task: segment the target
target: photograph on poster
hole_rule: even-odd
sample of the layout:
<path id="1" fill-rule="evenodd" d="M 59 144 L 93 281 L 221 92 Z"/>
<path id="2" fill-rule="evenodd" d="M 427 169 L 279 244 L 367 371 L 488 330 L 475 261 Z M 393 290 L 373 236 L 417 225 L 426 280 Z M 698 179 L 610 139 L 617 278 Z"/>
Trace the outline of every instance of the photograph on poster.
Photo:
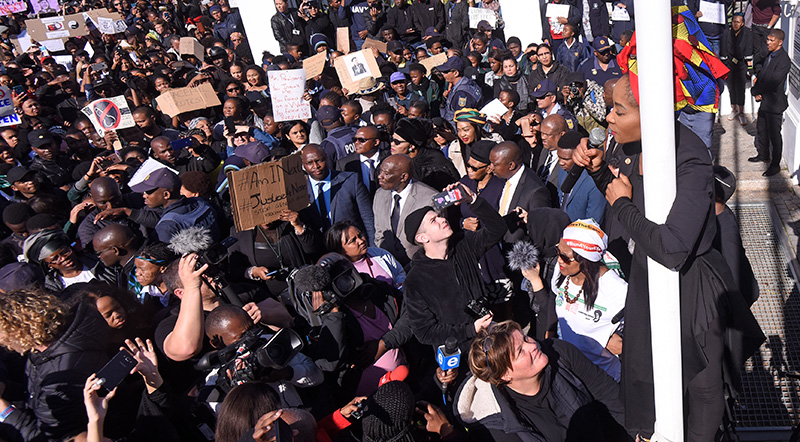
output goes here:
<path id="1" fill-rule="evenodd" d="M 357 81 L 365 77 L 370 76 L 370 73 L 367 67 L 367 62 L 362 52 L 357 52 L 348 55 L 344 57 L 347 67 L 350 72 L 352 76 L 352 81 Z"/>

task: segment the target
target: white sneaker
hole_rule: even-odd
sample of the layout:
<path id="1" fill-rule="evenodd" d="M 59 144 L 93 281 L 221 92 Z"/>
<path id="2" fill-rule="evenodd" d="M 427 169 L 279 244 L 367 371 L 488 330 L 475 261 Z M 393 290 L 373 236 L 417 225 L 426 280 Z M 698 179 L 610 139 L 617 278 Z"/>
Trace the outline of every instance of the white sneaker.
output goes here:
<path id="1" fill-rule="evenodd" d="M 739 122 L 742 126 L 746 126 L 748 123 L 745 114 L 739 114 L 738 116 Z"/>
<path id="2" fill-rule="evenodd" d="M 741 115 L 739 112 L 738 108 L 733 108 L 733 111 L 729 114 L 728 121 L 733 121 L 737 116 Z"/>

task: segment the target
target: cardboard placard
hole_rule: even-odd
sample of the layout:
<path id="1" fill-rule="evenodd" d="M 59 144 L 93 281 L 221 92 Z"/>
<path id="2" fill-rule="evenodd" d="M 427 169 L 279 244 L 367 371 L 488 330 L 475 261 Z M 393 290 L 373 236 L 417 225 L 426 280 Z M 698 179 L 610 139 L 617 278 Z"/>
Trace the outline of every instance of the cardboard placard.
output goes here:
<path id="1" fill-rule="evenodd" d="M 132 113 L 124 96 L 120 95 L 114 97 L 98 99 L 86 105 L 82 111 L 90 120 L 100 136 L 104 136 L 106 131 L 122 129 L 133 127 L 135 123 L 132 116 Z"/>
<path id="2" fill-rule="evenodd" d="M 367 49 L 348 54 L 344 56 L 337 57 L 334 62 L 334 66 L 343 88 L 348 90 L 351 93 L 355 93 L 358 89 L 359 80 L 371 76 L 377 79 L 381 76 L 381 73 L 374 55 L 371 49 Z"/>
<path id="3" fill-rule="evenodd" d="M 204 60 L 205 52 L 205 48 L 196 38 L 192 37 L 181 37 L 180 42 L 179 51 L 180 55 L 192 55 L 196 57 L 200 61 Z"/>
<path id="4" fill-rule="evenodd" d="M 324 52 L 322 52 L 310 57 L 303 60 L 303 68 L 305 71 L 307 80 L 312 79 L 318 76 L 322 73 L 326 63 L 327 63 L 327 54 Z"/>
<path id="5" fill-rule="evenodd" d="M 478 23 L 483 20 L 487 21 L 493 30 L 496 26 L 497 15 L 492 9 L 470 7 L 468 11 L 469 19 L 469 27 L 472 29 L 477 29 Z"/>
<path id="6" fill-rule="evenodd" d="M 303 120 L 311 118 L 311 114 L 310 103 L 303 98 L 305 91 L 306 75 L 304 69 L 267 71 L 274 121 L 278 122 L 296 120 Z"/>
<path id="7" fill-rule="evenodd" d="M 31 2 L 32 10 L 34 14 L 57 13 L 60 11 L 60 8 L 58 0 L 32 0 Z"/>
<path id="8" fill-rule="evenodd" d="M 10 15 L 16 13 L 25 12 L 27 9 L 27 3 L 24 1 L 6 0 L 2 0 L 0 3 L 0 15 Z"/>
<path id="9" fill-rule="evenodd" d="M 94 9 L 83 13 L 84 19 L 91 22 L 94 27 L 104 34 L 110 34 L 123 33 L 127 29 L 127 25 L 122 15 L 117 12 L 110 12 L 105 9 Z"/>
<path id="10" fill-rule="evenodd" d="M 447 61 L 448 57 L 447 57 L 446 53 L 441 53 L 431 57 L 427 58 L 419 62 L 421 64 L 427 69 L 427 75 L 431 74 L 433 68 L 439 66 L 443 64 Z"/>
<path id="11" fill-rule="evenodd" d="M 306 175 L 302 169 L 302 161 L 300 153 L 296 152 L 279 160 L 250 166 L 238 171 L 233 171 L 228 173 L 229 188 L 236 230 L 239 232 L 252 229 L 259 225 L 266 224 L 279 219 L 281 211 L 285 209 L 297 211 L 309 206 Z"/>
<path id="12" fill-rule="evenodd" d="M 177 116 L 181 113 L 222 105 L 211 84 L 207 82 L 193 88 L 187 87 L 168 90 L 155 98 L 161 111 L 171 117 Z"/>
<path id="13" fill-rule="evenodd" d="M 89 33 L 85 20 L 82 14 L 70 14 L 72 15 L 50 17 L 38 19 L 26 20 L 27 32 L 31 39 L 38 41 L 76 37 L 86 35 Z"/>
<path id="14" fill-rule="evenodd" d="M 387 52 L 387 43 L 372 39 L 370 38 L 366 38 L 362 46 L 362 49 L 366 49 L 374 47 L 380 52 L 384 54 Z"/>
<path id="15" fill-rule="evenodd" d="M 349 28 L 345 27 L 341 27 L 336 29 L 336 34 L 337 50 L 345 54 L 350 53 L 350 33 Z"/>

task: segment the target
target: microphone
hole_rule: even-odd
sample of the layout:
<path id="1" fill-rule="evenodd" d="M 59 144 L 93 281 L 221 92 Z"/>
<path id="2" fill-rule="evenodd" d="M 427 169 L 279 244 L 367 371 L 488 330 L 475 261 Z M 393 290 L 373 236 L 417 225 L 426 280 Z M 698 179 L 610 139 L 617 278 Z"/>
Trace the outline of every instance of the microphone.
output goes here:
<path id="1" fill-rule="evenodd" d="M 461 351 L 457 344 L 458 343 L 456 337 L 451 336 L 446 339 L 445 344 L 438 347 L 437 354 L 437 362 L 440 368 L 445 371 L 459 367 Z M 441 387 L 443 393 L 447 390 L 448 384 L 444 383 Z"/>
<path id="2" fill-rule="evenodd" d="M 303 267 L 296 272 L 294 280 L 296 290 L 301 293 L 325 290 L 329 288 L 332 281 L 331 276 L 325 268 L 317 265 L 313 265 L 311 266 Z"/>
<path id="3" fill-rule="evenodd" d="M 409 373 L 409 368 L 405 365 L 400 365 L 395 369 L 388 372 L 381 377 L 378 384 L 379 387 L 389 382 L 394 381 L 404 381 L 407 377 Z"/>
<path id="4" fill-rule="evenodd" d="M 566 193 L 570 193 L 585 168 L 577 165 L 573 165 L 561 186 L 561 191 L 566 194 Z M 604 129 L 597 127 L 590 132 L 588 144 L 589 148 L 598 148 L 602 146 L 606 139 L 606 133 Z M 574 149 L 580 142 L 580 138 L 578 137 L 577 142 L 574 142 L 573 137 L 565 140 L 570 133 L 576 133 L 574 132 L 567 132 L 561 139 L 559 142 L 559 147 Z M 566 142 L 564 146 L 562 146 L 562 141 Z M 575 145 L 570 146 L 572 143 Z"/>
<path id="5" fill-rule="evenodd" d="M 514 270 L 526 270 L 535 267 L 539 261 L 539 252 L 537 248 L 530 243 L 525 241 L 519 241 L 514 244 L 512 250 L 507 253 L 509 269 Z"/>
<path id="6" fill-rule="evenodd" d="M 198 253 L 209 249 L 214 243 L 209 230 L 205 227 L 199 226 L 192 226 L 178 232 L 172 236 L 168 246 L 172 251 L 181 256 L 193 253 Z"/>

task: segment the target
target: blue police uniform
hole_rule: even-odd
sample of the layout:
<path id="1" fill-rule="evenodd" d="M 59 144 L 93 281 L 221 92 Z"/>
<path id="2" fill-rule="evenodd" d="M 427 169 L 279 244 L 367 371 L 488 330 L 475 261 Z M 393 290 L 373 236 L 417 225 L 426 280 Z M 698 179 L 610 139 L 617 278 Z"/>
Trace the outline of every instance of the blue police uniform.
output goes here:
<path id="1" fill-rule="evenodd" d="M 604 86 L 607 81 L 612 79 L 621 78 L 623 74 L 619 66 L 614 58 L 611 59 L 608 64 L 607 70 L 604 71 L 601 67 L 596 57 L 592 57 L 585 60 L 578 66 L 578 71 L 584 74 L 586 80 L 592 80 L 601 86 Z"/>
<path id="2" fill-rule="evenodd" d="M 482 103 L 482 93 L 481 89 L 476 82 L 466 77 L 462 77 L 453 87 L 447 98 L 444 114 L 445 119 L 449 121 L 453 120 L 455 112 L 464 108 L 478 108 Z"/>

